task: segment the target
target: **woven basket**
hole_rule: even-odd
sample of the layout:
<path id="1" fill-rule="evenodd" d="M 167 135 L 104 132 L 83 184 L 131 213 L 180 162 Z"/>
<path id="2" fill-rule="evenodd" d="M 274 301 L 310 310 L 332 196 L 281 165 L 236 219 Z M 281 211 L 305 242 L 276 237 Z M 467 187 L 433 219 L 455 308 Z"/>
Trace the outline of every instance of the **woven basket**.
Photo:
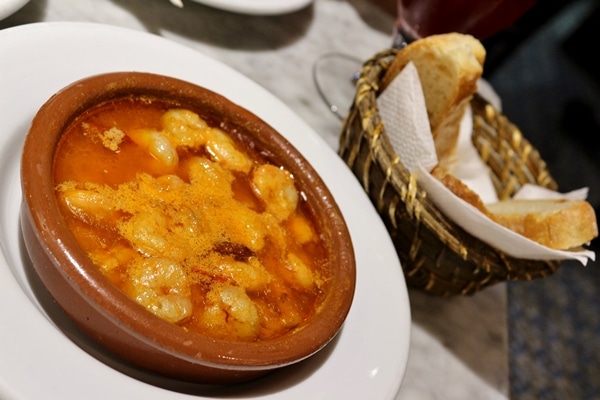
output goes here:
<path id="1" fill-rule="evenodd" d="M 509 256 L 469 234 L 440 211 L 404 166 L 392 147 L 377 109 L 376 98 L 379 93 L 379 82 L 399 50 L 391 49 L 383 51 L 364 63 L 357 85 L 355 99 L 344 122 L 341 134 L 339 153 L 362 184 L 387 227 L 399 256 L 408 286 L 421 289 L 429 293 L 443 296 L 472 294 L 494 283 L 510 280 L 528 280 L 544 277 L 556 271 L 558 262 L 519 259 Z M 474 119 L 472 140 L 482 159 L 488 166 L 496 190 L 500 199 L 508 198 L 525 183 L 532 183 L 555 190 L 557 186 L 536 149 L 525 139 L 517 127 L 479 96 L 475 96 L 472 102 Z"/>

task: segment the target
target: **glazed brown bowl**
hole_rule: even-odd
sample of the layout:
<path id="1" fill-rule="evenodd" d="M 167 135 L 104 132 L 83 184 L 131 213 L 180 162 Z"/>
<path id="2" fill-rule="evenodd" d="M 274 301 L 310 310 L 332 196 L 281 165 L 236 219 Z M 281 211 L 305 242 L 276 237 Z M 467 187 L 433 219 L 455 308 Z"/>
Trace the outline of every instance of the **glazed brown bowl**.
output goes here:
<path id="1" fill-rule="evenodd" d="M 21 211 L 21 224 L 24 240 L 34 271 L 55 301 L 81 330 L 104 349 L 140 369 L 181 381 L 209 384 L 228 384 L 251 380 L 272 371 L 304 360 L 325 347 L 339 332 L 351 306 L 355 284 L 355 260 L 350 236 L 343 217 L 334 199 L 324 183 L 308 162 L 288 141 L 261 119 L 212 91 L 178 79 L 148 73 L 116 72 L 89 77 L 74 83 L 52 96 L 38 111 L 27 135 L 22 156 L 21 178 L 24 202 Z M 317 310 L 309 320 L 289 332 L 277 337 L 261 340 L 234 340 L 191 331 L 157 316 L 128 297 L 103 274 L 78 243 L 67 224 L 59 203 L 55 178 L 55 152 L 64 132 L 78 117 L 95 106 L 138 96 L 149 102 L 156 101 L 191 110 L 227 131 L 244 138 L 268 160 L 287 169 L 295 177 L 295 184 L 305 199 L 326 252 L 327 274 Z"/>

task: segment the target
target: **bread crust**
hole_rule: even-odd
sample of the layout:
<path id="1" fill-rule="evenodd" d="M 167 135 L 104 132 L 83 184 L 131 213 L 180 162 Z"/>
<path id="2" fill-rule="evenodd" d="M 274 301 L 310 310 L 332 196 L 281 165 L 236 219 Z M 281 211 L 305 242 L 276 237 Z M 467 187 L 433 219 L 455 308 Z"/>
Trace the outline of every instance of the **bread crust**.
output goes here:
<path id="1" fill-rule="evenodd" d="M 491 217 L 484 203 L 479 195 L 471 189 L 463 182 L 461 180 L 450 174 L 443 168 L 437 165 L 431 172 L 431 175 L 437 179 L 455 195 L 470 204 L 489 217 Z"/>
<path id="2" fill-rule="evenodd" d="M 598 230 L 595 212 L 594 208 L 585 200 L 563 199 L 511 199 L 488 204 L 484 204 L 480 196 L 459 179 L 448 173 L 443 168 L 435 167 L 430 173 L 457 196 L 476 208 L 495 222 L 544 246 L 557 250 L 565 250 L 577 248 L 589 242 L 598 236 Z"/>
<path id="3" fill-rule="evenodd" d="M 423 90 L 430 124 L 438 158 L 438 164 L 430 173 L 457 196 L 476 208 L 495 222 L 544 246 L 558 250 L 564 250 L 578 248 L 598 236 L 598 229 L 594 208 L 584 200 L 547 199 L 539 200 L 507 200 L 485 205 L 480 196 L 459 179 L 450 173 L 454 159 L 460 128 L 460 123 L 465 111 L 477 89 L 477 82 L 483 71 L 483 65 L 485 58 L 485 50 L 479 41 L 472 36 L 455 33 L 430 36 L 413 42 L 399 52 L 388 69 L 381 82 L 382 91 L 409 62 L 413 62 L 417 69 Z"/>
<path id="4" fill-rule="evenodd" d="M 404 68 L 409 62 L 413 62 L 418 72 L 423 90 L 429 120 L 440 165 L 448 167 L 453 163 L 460 129 L 460 122 L 464 113 L 477 89 L 477 81 L 481 77 L 486 53 L 482 44 L 473 36 L 456 33 L 447 34 L 434 35 L 412 42 L 399 52 L 388 69 L 381 82 L 381 90 L 385 89 L 389 84 Z"/>
<path id="5" fill-rule="evenodd" d="M 494 221 L 526 237 L 552 249 L 563 250 L 580 247 L 598 236 L 598 230 L 594 208 L 585 200 L 558 199 L 517 200 L 513 199 L 490 204 L 486 205 Z"/>

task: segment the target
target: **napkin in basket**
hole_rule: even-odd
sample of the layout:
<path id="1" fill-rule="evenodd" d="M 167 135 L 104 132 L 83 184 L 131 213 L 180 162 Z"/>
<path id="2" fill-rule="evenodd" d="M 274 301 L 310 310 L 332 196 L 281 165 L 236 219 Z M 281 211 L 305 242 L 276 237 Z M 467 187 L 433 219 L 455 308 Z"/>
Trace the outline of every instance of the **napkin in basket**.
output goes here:
<path id="1" fill-rule="evenodd" d="M 378 98 L 377 105 L 389 139 L 391 143 L 406 169 L 412 173 L 434 203 L 443 213 L 473 236 L 509 255 L 520 259 L 555 260 L 574 259 L 585 265 L 589 259 L 595 260 L 595 253 L 589 250 L 571 251 L 561 251 L 548 248 L 518 234 L 496 223 L 477 209 L 454 194 L 429 173 L 437 164 L 437 158 L 427 115 L 424 96 L 416 67 L 411 62 L 402 70 Z M 490 203 L 498 200 L 496 193 L 486 167 L 470 140 L 472 129 L 472 115 L 470 107 L 462 118 L 457 154 L 458 162 L 451 173 L 461 180 L 480 196 L 484 203 Z M 587 192 L 586 188 L 565 194 L 555 192 L 533 185 L 525 185 L 514 198 L 558 198 L 563 197 L 585 199 Z M 480 87 L 480 93 L 488 99 L 496 108 L 500 108 L 499 100 L 491 88 L 484 83 Z M 487 93 L 481 93 L 483 88 Z"/>

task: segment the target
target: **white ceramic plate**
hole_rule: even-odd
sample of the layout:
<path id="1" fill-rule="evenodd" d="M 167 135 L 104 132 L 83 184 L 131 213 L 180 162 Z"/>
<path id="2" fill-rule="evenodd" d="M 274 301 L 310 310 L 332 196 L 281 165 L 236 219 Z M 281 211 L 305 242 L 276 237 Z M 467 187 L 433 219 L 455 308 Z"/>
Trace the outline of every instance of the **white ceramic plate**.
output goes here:
<path id="1" fill-rule="evenodd" d="M 17 11 L 25 5 L 30 0 L 0 0 L 0 20 L 1 20 L 11 15 Z M 301 0 L 296 0 L 299 1 Z"/>
<path id="2" fill-rule="evenodd" d="M 275 15 L 289 13 L 299 10 L 310 4 L 314 0 L 192 0 L 192 1 L 228 11 L 246 14 L 257 15 Z"/>
<path id="3" fill-rule="evenodd" d="M 312 399 L 393 399 L 399 387 L 405 371 L 409 346 L 410 312 L 406 286 L 397 256 L 385 228 L 356 179 L 334 151 L 294 113 L 267 91 L 229 67 L 190 49 L 153 35 L 102 25 L 82 23 L 41 23 L 0 30 L 0 109 L 2 114 L 0 144 L 0 294 L 0 399 L 84 399 L 138 398 L 148 400 L 210 397 Z M 129 371 L 140 379 L 133 379 L 126 368 L 93 346 L 78 346 L 67 337 L 79 337 L 75 329 L 55 310 L 27 275 L 31 267 L 21 240 L 18 218 L 21 200 L 19 166 L 22 143 L 30 122 L 37 110 L 52 94 L 75 80 L 94 74 L 118 70 L 145 71 L 174 76 L 214 90 L 260 116 L 291 141 L 315 167 L 338 201 L 350 229 L 357 259 L 357 283 L 355 299 L 343 330 L 327 348 L 305 362 L 273 374 L 252 384 L 220 390 L 175 382 L 165 382 L 137 371 Z"/>

